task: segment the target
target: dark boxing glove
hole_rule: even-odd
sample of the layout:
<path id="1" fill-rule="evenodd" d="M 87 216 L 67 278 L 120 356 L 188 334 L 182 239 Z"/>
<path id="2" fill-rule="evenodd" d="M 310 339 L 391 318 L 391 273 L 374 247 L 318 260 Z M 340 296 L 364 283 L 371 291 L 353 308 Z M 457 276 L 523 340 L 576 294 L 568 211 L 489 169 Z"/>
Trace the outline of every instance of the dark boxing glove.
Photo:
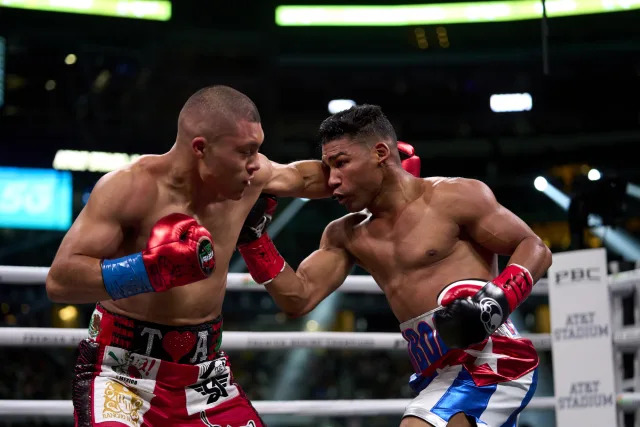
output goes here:
<path id="1" fill-rule="evenodd" d="M 275 196 L 262 193 L 249 213 L 242 228 L 238 241 L 237 247 L 245 262 L 249 272 L 256 283 L 264 285 L 272 281 L 284 269 L 285 261 L 276 248 L 266 231 L 268 226 L 271 222 L 277 206 L 277 200 Z"/>
<path id="2" fill-rule="evenodd" d="M 416 156 L 414 147 L 407 143 L 398 140 L 397 145 L 400 156 L 402 167 L 408 172 L 417 177 L 420 177 L 421 163 L 420 157 Z"/>
<path id="3" fill-rule="evenodd" d="M 442 339 L 449 348 L 464 348 L 483 341 L 493 333 L 506 321 L 508 317 L 529 295 L 533 286 L 532 276 L 526 268 L 516 264 L 509 264 L 501 274 L 478 290 L 477 285 L 461 286 L 456 287 L 452 292 L 446 292 L 439 304 L 445 307 L 434 314 L 434 324 Z"/>
<path id="4" fill-rule="evenodd" d="M 101 261 L 102 277 L 106 289 L 113 300 L 148 292 L 162 292 L 175 287 L 185 285 L 208 278 L 215 268 L 214 248 L 210 233 L 193 218 L 185 214 L 173 213 L 160 219 L 153 227 L 145 251 L 115 259 L 105 259 Z"/>

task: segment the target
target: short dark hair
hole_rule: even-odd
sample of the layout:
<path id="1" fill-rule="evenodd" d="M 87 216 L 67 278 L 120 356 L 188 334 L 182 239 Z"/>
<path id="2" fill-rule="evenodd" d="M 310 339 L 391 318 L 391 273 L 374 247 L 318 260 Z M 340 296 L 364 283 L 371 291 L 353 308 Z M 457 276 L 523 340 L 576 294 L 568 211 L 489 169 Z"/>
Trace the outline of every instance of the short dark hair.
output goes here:
<path id="1" fill-rule="evenodd" d="M 183 112 L 187 112 L 193 110 L 216 114 L 234 120 L 243 119 L 252 122 L 260 122 L 260 116 L 257 108 L 253 101 L 246 95 L 239 91 L 228 86 L 220 85 L 215 85 L 200 89 L 192 95 L 186 102 L 183 108 Z"/>
<path id="2" fill-rule="evenodd" d="M 395 146 L 397 139 L 395 131 L 391 123 L 384 114 L 379 106 L 375 105 L 363 104 L 334 114 L 325 119 L 320 126 L 319 131 L 320 142 L 323 144 L 346 136 L 362 142 L 369 142 L 372 138 L 387 140 Z"/>

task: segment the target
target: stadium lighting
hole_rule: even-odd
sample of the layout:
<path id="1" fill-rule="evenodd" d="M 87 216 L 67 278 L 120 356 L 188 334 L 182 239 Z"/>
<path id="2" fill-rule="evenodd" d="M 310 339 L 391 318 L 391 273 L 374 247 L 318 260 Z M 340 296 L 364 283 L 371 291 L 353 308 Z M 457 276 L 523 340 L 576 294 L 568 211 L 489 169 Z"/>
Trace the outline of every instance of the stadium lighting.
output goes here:
<path id="1" fill-rule="evenodd" d="M 129 164 L 141 156 L 137 154 L 116 153 L 92 151 L 62 150 L 57 150 L 53 163 L 53 168 L 59 170 L 83 171 L 98 172 L 108 172 Z"/>
<path id="2" fill-rule="evenodd" d="M 599 170 L 594 168 L 593 168 L 591 169 L 590 169 L 587 175 L 588 179 L 591 181 L 596 181 L 600 179 L 601 178 L 601 174 Z"/>
<path id="3" fill-rule="evenodd" d="M 640 259 L 640 242 L 626 231 L 606 226 L 602 226 L 602 218 L 594 214 L 590 214 L 588 220 L 588 224 L 593 234 L 601 239 L 606 247 L 628 259 L 634 261 Z M 570 197 L 549 183 L 543 192 L 546 195 L 563 209 L 568 212 L 571 201 Z"/>
<path id="4" fill-rule="evenodd" d="M 355 101 L 348 99 L 333 99 L 328 104 L 328 110 L 330 114 L 334 114 L 348 109 L 356 105 Z"/>
<path id="5" fill-rule="evenodd" d="M 512 94 L 495 94 L 490 96 L 490 107 L 492 111 L 497 113 L 512 112 L 531 111 L 533 102 L 530 93 L 514 93 Z"/>
<path id="6" fill-rule="evenodd" d="M 387 5 L 281 5 L 275 9 L 275 21 L 278 26 L 400 26 L 469 23 L 481 23 L 503 21 L 514 21 L 543 18 L 542 2 L 538 0 L 509 0 L 505 1 L 493 1 Z M 548 17 L 559 17 L 624 11 L 640 9 L 640 1 L 636 0 L 546 0 L 546 9 Z"/>
<path id="7" fill-rule="evenodd" d="M 632 183 L 628 183 L 627 186 L 626 190 L 626 194 L 630 196 L 635 198 L 640 199 L 640 186 L 636 185 Z"/>
<path id="8" fill-rule="evenodd" d="M 51 12 L 76 13 L 90 15 L 96 15 L 149 20 L 168 21 L 171 17 L 171 2 L 168 0 L 104 0 L 86 1 L 20 0 L 0 0 L 0 7 L 4 7 Z"/>
<path id="9" fill-rule="evenodd" d="M 542 192 L 546 189 L 548 185 L 548 181 L 543 177 L 539 176 L 535 178 L 534 182 L 534 186 L 537 190 Z"/>

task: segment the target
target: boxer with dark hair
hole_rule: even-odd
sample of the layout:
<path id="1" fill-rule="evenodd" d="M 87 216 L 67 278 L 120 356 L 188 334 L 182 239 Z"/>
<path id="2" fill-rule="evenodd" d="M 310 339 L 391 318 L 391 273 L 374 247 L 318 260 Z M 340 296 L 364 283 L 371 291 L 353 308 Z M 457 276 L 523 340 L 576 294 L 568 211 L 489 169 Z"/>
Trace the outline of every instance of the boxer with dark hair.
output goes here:
<path id="1" fill-rule="evenodd" d="M 264 231 L 275 207 L 275 198 L 263 195 L 249 217 L 241 235 L 245 237 L 240 249 L 256 281 L 263 284 L 283 311 L 295 317 L 306 314 L 342 284 L 356 263 L 366 269 L 382 289 L 408 343 L 409 355 L 415 371 L 410 382 L 418 395 L 406 408 L 400 427 L 425 426 L 515 426 L 518 415 L 530 400 L 536 388 L 538 357 L 532 343 L 520 336 L 508 317 L 529 295 L 533 285 L 551 265 L 551 252 L 523 221 L 497 202 L 491 190 L 480 181 L 461 178 L 417 177 L 419 162 L 412 147 L 398 142 L 392 126 L 378 106 L 363 105 L 329 116 L 320 127 L 323 161 L 329 169 L 329 184 L 336 199 L 352 213 L 330 223 L 324 230 L 319 249 L 307 257 L 294 272 L 284 261 Z M 497 275 L 497 254 L 510 256 L 507 267 Z M 249 233 L 252 221 L 262 223 L 258 233 Z"/>

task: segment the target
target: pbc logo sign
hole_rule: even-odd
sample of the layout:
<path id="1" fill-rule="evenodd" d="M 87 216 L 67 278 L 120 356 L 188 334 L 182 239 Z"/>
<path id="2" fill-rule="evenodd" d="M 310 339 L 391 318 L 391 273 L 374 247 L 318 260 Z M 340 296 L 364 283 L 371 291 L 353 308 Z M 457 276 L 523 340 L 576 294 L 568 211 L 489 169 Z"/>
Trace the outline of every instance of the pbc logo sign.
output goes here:
<path id="1" fill-rule="evenodd" d="M 560 270 L 555 273 L 555 277 L 557 285 L 562 285 L 574 283 L 579 282 L 597 282 L 601 280 L 601 275 L 599 267 L 589 267 L 585 268 L 574 268 L 566 270 Z"/>

